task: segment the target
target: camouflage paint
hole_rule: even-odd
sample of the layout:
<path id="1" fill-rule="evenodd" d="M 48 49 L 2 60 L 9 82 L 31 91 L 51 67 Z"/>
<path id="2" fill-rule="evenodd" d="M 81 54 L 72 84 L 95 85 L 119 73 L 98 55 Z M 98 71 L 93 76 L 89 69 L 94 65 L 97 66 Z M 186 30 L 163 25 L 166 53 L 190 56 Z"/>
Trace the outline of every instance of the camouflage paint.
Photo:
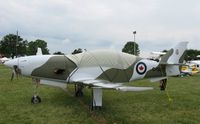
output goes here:
<path id="1" fill-rule="evenodd" d="M 129 82 L 131 77 L 132 77 L 134 69 L 135 64 L 142 59 L 139 57 L 137 57 L 135 62 L 133 62 L 133 64 L 126 69 L 120 69 L 112 68 L 104 71 L 103 69 L 103 73 L 97 77 L 97 79 L 102 80 L 107 80 L 111 82 L 116 82 L 114 83 L 118 82 L 116 83 L 123 82 Z"/>
<path id="2" fill-rule="evenodd" d="M 166 76 L 166 72 L 165 69 L 166 71 L 166 66 L 164 65 L 158 65 L 158 67 L 154 68 L 153 69 L 148 71 L 145 76 L 144 78 L 148 78 L 161 77 L 165 77 Z"/>
<path id="3" fill-rule="evenodd" d="M 174 50 L 172 49 L 170 49 L 165 55 L 161 57 L 160 65 L 161 64 L 166 64 L 171 55 L 173 54 Z"/>
<path id="4" fill-rule="evenodd" d="M 61 55 L 63 56 L 53 56 L 45 63 L 40 67 L 33 70 L 32 74 L 31 75 L 31 76 L 40 77 L 48 78 L 53 79 L 66 80 L 67 78 L 73 70 L 77 67 L 74 62 L 73 62 L 66 57 L 67 56 Z"/>

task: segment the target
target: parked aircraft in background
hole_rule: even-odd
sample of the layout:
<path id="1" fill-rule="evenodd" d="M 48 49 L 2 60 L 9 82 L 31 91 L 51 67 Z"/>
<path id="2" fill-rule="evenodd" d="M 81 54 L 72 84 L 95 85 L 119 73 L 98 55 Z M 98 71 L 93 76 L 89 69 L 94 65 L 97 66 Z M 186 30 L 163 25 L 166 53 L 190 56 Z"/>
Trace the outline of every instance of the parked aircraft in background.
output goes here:
<path id="1" fill-rule="evenodd" d="M 54 81 L 67 84 L 76 84 L 76 88 L 75 92 L 76 96 L 80 96 L 83 94 L 82 89 L 86 86 L 90 87 L 93 92 L 93 107 L 102 107 L 102 89 L 113 89 L 123 91 L 139 91 L 152 90 L 152 87 L 142 87 L 126 86 L 125 83 L 145 78 L 149 78 L 153 82 L 157 81 L 161 81 L 160 89 L 165 90 L 167 82 L 167 77 L 181 74 L 180 73 L 179 66 L 183 61 L 183 56 L 187 46 L 187 42 L 181 42 L 170 50 L 164 55 L 161 58 L 159 62 L 152 60 L 140 58 L 140 57 L 120 52 L 102 50 L 98 50 L 89 52 L 87 51 L 82 53 L 71 55 L 41 55 L 22 57 L 18 58 L 5 62 L 5 65 L 13 69 L 13 66 L 17 66 L 21 70 L 21 74 L 33 78 L 38 83 L 40 79 Z M 32 103 L 37 103 L 41 101 L 39 96 L 34 95 L 32 99 Z"/>
<path id="2" fill-rule="evenodd" d="M 181 66 L 181 76 L 191 76 L 199 72 L 199 71 L 196 64 L 187 63 Z"/>
<path id="3" fill-rule="evenodd" d="M 149 59 L 154 60 L 159 62 L 160 61 L 162 56 L 166 54 L 166 52 L 151 52 L 151 57 L 149 57 Z"/>
<path id="4" fill-rule="evenodd" d="M 199 72 L 200 72 L 200 60 L 193 60 L 188 63 L 195 64 Z"/>

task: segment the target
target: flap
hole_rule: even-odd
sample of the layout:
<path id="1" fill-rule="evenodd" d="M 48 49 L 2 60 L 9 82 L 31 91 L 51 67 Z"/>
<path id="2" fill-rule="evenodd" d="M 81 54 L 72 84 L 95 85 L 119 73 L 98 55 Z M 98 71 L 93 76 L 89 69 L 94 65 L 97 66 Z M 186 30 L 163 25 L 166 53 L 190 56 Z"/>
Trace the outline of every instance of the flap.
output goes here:
<path id="1" fill-rule="evenodd" d="M 127 86 L 123 86 L 123 84 L 121 83 L 112 83 L 107 81 L 99 80 L 86 80 L 88 81 L 83 81 L 82 80 L 83 84 L 90 85 L 97 87 L 112 89 L 114 89 L 126 92 L 127 91 L 140 91 L 153 90 L 153 87 L 141 87 Z"/>
<path id="2" fill-rule="evenodd" d="M 121 86 L 123 87 L 119 87 L 115 89 L 126 92 L 127 91 L 140 91 L 153 90 L 153 87 L 139 87 L 125 86 Z"/>

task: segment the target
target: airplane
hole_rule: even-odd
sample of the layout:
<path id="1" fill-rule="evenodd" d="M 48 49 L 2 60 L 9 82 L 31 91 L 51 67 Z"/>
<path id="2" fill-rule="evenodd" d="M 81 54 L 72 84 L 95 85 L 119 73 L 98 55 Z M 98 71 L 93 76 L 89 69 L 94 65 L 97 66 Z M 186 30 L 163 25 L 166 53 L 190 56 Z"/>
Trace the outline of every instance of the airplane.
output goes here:
<path id="1" fill-rule="evenodd" d="M 160 62 L 158 61 L 160 61 L 162 56 L 166 54 L 166 52 L 151 52 L 151 56 L 150 59 L 153 60 Z"/>
<path id="2" fill-rule="evenodd" d="M 181 66 L 181 74 L 179 74 L 183 77 L 184 76 L 190 76 L 194 75 L 199 72 L 196 64 L 189 63 L 185 63 L 185 64 Z"/>
<path id="3" fill-rule="evenodd" d="M 189 62 L 189 63 L 197 65 L 196 66 L 196 67 L 200 73 L 200 60 L 192 60 L 190 61 Z"/>
<path id="4" fill-rule="evenodd" d="M 153 54 L 161 56 L 167 54 L 164 52 L 154 52 L 156 51 L 150 53 Z"/>
<path id="5" fill-rule="evenodd" d="M 92 89 L 92 108 L 102 108 L 102 89 L 113 89 L 121 91 L 141 91 L 152 90 L 154 87 L 144 87 L 126 86 L 125 84 L 128 82 L 132 82 L 136 80 L 147 78 L 153 82 L 160 81 L 160 90 L 165 90 L 167 83 L 167 77 L 181 74 L 180 73 L 180 69 L 179 67 L 183 61 L 183 58 L 188 42 L 180 42 L 173 48 L 169 50 L 166 54 L 162 56 L 160 62 L 156 61 L 142 58 L 138 56 L 131 55 L 126 53 L 107 50 L 102 50 L 86 51 L 82 53 L 77 54 L 61 55 L 40 55 L 22 57 L 13 59 L 8 61 L 4 63 L 7 67 L 13 68 L 13 66 L 17 66 L 21 70 L 21 74 L 25 76 L 30 77 L 38 84 L 40 81 L 40 79 L 45 80 L 67 84 L 75 84 L 75 96 L 83 96 L 83 87 L 88 87 Z M 41 99 L 36 92 L 32 98 L 32 103 L 41 103 Z"/>
<path id="6" fill-rule="evenodd" d="M 184 75 L 189 76 L 195 75 L 195 74 L 200 72 L 200 60 L 193 60 L 186 62 L 183 66 L 182 64 L 181 71 L 181 76 L 186 76 Z"/>

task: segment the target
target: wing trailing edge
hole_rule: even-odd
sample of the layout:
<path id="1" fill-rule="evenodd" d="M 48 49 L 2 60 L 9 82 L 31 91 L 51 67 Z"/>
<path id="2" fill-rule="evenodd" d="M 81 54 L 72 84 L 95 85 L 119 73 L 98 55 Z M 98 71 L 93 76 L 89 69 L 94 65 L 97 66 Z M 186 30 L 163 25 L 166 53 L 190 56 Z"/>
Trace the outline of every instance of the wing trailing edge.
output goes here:
<path id="1" fill-rule="evenodd" d="M 108 89 L 113 89 L 125 92 L 130 91 L 137 91 L 135 92 L 139 91 L 142 91 L 153 90 L 153 87 L 140 87 L 128 86 L 124 86 L 123 83 L 112 83 L 107 81 L 97 80 L 89 80 L 85 81 L 82 81 L 83 84 L 92 86 L 97 87 Z"/>
<path id="2" fill-rule="evenodd" d="M 142 91 L 153 90 L 153 87 L 140 87 L 126 86 L 121 86 L 123 87 L 119 87 L 115 89 L 125 92 L 130 91 L 137 91 L 135 92 L 139 91 Z"/>

